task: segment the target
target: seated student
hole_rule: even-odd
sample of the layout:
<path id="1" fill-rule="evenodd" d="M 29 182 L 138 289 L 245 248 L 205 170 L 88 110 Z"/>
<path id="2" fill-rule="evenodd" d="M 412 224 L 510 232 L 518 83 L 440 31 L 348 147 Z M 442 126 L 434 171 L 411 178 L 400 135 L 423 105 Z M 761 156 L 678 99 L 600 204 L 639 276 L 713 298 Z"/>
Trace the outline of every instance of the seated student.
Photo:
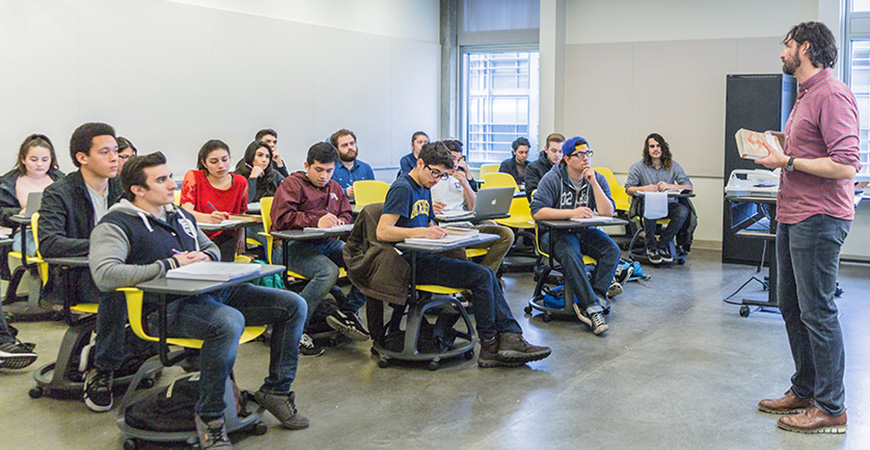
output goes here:
<path id="1" fill-rule="evenodd" d="M 19 225 L 10 221 L 10 217 L 17 214 L 21 214 L 26 210 L 28 196 L 32 192 L 41 192 L 64 174 L 59 170 L 56 155 L 52 144 L 47 136 L 39 134 L 32 134 L 25 139 L 20 147 L 17 160 L 16 167 L 9 172 L 0 177 L 0 225 L 16 230 L 12 236 L 13 240 L 12 249 L 17 252 L 21 252 L 21 242 Z M 26 254 L 32 257 L 35 253 L 35 245 L 32 235 L 32 231 L 28 230 L 26 238 L 27 250 Z"/>
<path id="2" fill-rule="evenodd" d="M 35 344 L 23 343 L 18 340 L 13 332 L 14 328 L 9 327 L 2 312 L 2 302 L 0 302 L 0 369 L 20 369 L 28 366 L 37 360 L 37 355 L 34 350 Z"/>
<path id="3" fill-rule="evenodd" d="M 451 152 L 453 167 L 449 172 L 450 176 L 439 180 L 430 190 L 433 203 L 433 210 L 435 214 L 439 214 L 443 211 L 452 211 L 473 210 L 476 198 L 476 194 L 471 185 L 473 179 L 464 160 L 461 159 L 462 153 L 462 143 L 457 140 L 444 140 L 443 142 Z M 488 253 L 484 255 L 481 264 L 490 268 L 497 273 L 501 262 L 513 243 L 514 239 L 514 234 L 510 228 L 498 225 L 491 221 L 487 221 L 486 223 L 472 227 L 483 233 L 494 234 L 500 236 L 497 241 L 479 245 L 473 247 L 488 249 Z"/>
<path id="4" fill-rule="evenodd" d="M 672 190 L 692 189 L 693 185 L 679 164 L 674 161 L 668 145 L 662 136 L 656 133 L 651 133 L 645 141 L 642 154 L 643 158 L 632 165 L 629 170 L 625 185 L 628 196 L 640 191 L 653 192 Z M 659 264 L 663 261 L 668 262 L 673 261 L 669 245 L 683 226 L 690 214 L 690 208 L 674 198 L 670 198 L 668 202 L 668 213 L 667 217 L 670 221 L 662 231 L 657 243 L 656 236 L 656 220 L 643 218 L 643 225 L 645 234 L 646 254 L 651 264 Z"/>
<path id="5" fill-rule="evenodd" d="M 596 212 L 602 216 L 611 216 L 615 209 L 608 184 L 603 176 L 592 169 L 591 160 L 593 153 L 586 140 L 581 137 L 573 137 L 565 142 L 562 147 L 563 159 L 556 168 L 547 172 L 541 180 L 530 206 L 533 218 L 537 221 L 592 217 Z M 608 330 L 603 314 L 603 305 L 607 305 L 607 293 L 620 258 L 619 246 L 606 234 L 597 228 L 577 228 L 568 233 L 559 233 L 554 244 L 554 256 L 561 264 L 565 280 L 579 301 L 573 305 L 578 318 L 598 336 Z M 589 255 L 597 260 L 591 279 L 587 278 L 582 255 Z M 545 232 L 541 237 L 541 248 L 549 248 L 550 232 Z"/>
<path id="6" fill-rule="evenodd" d="M 239 339 L 246 325 L 272 325 L 269 375 L 255 395 L 257 403 L 264 407 L 288 429 L 302 429 L 309 425 L 308 420 L 296 412 L 295 394 L 290 390 L 298 364 L 298 343 L 306 310 L 306 304 L 296 293 L 242 283 L 219 291 L 171 301 L 167 306 L 169 336 L 202 339 L 200 395 L 195 407 L 197 431 L 201 448 L 233 448 L 227 437 L 223 416 L 225 383 L 235 362 Z M 220 259 L 219 249 L 196 225 L 192 214 L 173 205 L 176 186 L 162 152 L 129 159 L 121 175 L 125 198 L 113 206 L 94 229 L 89 258 L 91 272 L 100 289 L 107 292 L 165 276 L 167 271 L 178 267 L 203 261 Z"/>
<path id="7" fill-rule="evenodd" d="M 400 160 L 400 166 L 399 177 L 406 175 L 415 167 L 420 151 L 429 141 L 428 135 L 422 131 L 418 131 L 413 134 L 411 140 L 412 152 L 404 156 Z"/>
<path id="8" fill-rule="evenodd" d="M 342 129 L 337 131 L 330 136 L 330 142 L 338 151 L 341 162 L 336 169 L 334 173 L 333 178 L 345 191 L 348 198 L 353 202 L 354 194 L 353 182 L 361 180 L 375 180 L 373 171 L 370 165 L 362 161 L 357 159 L 358 152 L 355 134 L 351 131 L 346 129 Z"/>
<path id="9" fill-rule="evenodd" d="M 303 171 L 295 172 L 283 181 L 275 195 L 271 211 L 272 230 L 289 230 L 309 227 L 328 228 L 338 225 L 352 223 L 351 207 L 343 189 L 331 178 L 339 159 L 336 149 L 329 142 L 319 142 L 309 148 Z M 289 269 L 310 279 L 300 294 L 308 302 L 308 314 L 305 321 L 306 331 L 300 342 L 301 352 L 305 355 L 320 355 L 324 350 L 315 344 L 308 333 L 311 318 L 325 296 L 337 281 L 340 267 L 345 267 L 342 254 L 345 243 L 335 238 L 314 241 L 291 241 L 288 246 L 289 256 Z M 366 297 L 355 287 L 351 287 L 346 302 L 326 317 L 328 325 L 355 340 L 367 340 L 369 335 L 357 315 L 357 311 L 366 302 Z"/>
<path id="10" fill-rule="evenodd" d="M 230 152 L 228 146 L 222 141 L 215 139 L 206 142 L 199 151 L 197 162 L 197 169 L 188 171 L 183 180 L 180 201 L 181 206 L 194 215 L 198 222 L 218 224 L 232 215 L 242 214 L 247 210 L 248 196 L 248 188 L 246 179 L 242 175 L 230 173 Z M 235 254 L 244 252 L 244 234 L 239 230 L 223 230 L 206 234 L 220 248 L 222 261 L 234 261 Z"/>
<path id="11" fill-rule="evenodd" d="M 530 142 L 524 137 L 520 137 L 511 143 L 513 156 L 503 161 L 500 166 L 498 171 L 502 173 L 507 173 L 513 176 L 520 190 L 524 190 L 525 174 L 530 147 Z"/>
<path id="12" fill-rule="evenodd" d="M 546 140 L 546 147 L 541 151 L 537 160 L 531 163 L 526 167 L 524 180 L 526 196 L 531 203 L 532 198 L 532 194 L 537 188 L 541 178 L 555 165 L 562 159 L 562 145 L 566 139 L 562 134 L 556 133 L 551 133 Z"/>
<path id="13" fill-rule="evenodd" d="M 277 189 L 285 177 L 275 169 L 272 158 L 272 149 L 265 141 L 255 141 L 247 146 L 244 156 L 237 164 L 235 173 L 247 179 L 248 193 L 248 203 L 258 202 L 262 197 L 274 196 Z"/>
<path id="14" fill-rule="evenodd" d="M 272 163 L 275 168 L 283 177 L 287 177 L 289 174 L 277 148 L 278 136 L 277 132 L 272 129 L 262 129 L 256 133 L 254 140 L 266 142 L 270 147 L 272 151 Z"/>
<path id="15" fill-rule="evenodd" d="M 124 137 L 118 136 L 116 139 L 118 145 L 119 153 L 118 155 L 119 159 L 119 167 L 118 172 L 120 173 L 124 165 L 128 159 L 138 154 L 137 150 L 133 144 L 130 140 Z"/>
<path id="16" fill-rule="evenodd" d="M 522 329 L 513 316 L 491 268 L 467 261 L 455 259 L 432 253 L 421 252 L 416 254 L 416 282 L 470 290 L 474 297 L 472 304 L 481 345 L 478 362 L 481 368 L 501 366 L 511 367 L 545 358 L 551 354 L 551 348 L 529 344 L 522 336 Z M 451 176 L 447 173 L 455 165 L 450 151 L 441 141 L 425 145 L 413 170 L 395 181 L 388 192 L 376 233 L 380 242 L 400 242 L 407 238 L 440 238 L 446 235 L 445 231 L 434 224 L 430 189 L 440 180 Z M 406 260 L 411 256 L 409 252 L 402 255 Z"/>

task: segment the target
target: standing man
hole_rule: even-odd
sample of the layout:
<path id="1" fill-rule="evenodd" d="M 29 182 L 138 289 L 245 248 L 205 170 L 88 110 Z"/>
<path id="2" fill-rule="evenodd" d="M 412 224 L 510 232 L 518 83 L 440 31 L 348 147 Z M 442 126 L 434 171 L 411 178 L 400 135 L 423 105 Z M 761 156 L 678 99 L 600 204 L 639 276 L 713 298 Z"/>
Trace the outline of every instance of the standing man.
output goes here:
<path id="1" fill-rule="evenodd" d="M 353 131 L 346 129 L 342 129 L 337 131 L 330 136 L 330 142 L 338 151 L 341 164 L 337 166 L 332 178 L 344 189 L 349 200 L 354 199 L 354 193 L 353 182 L 360 180 L 375 180 L 373 171 L 370 165 L 362 161 L 357 159 L 358 153 L 356 137 Z"/>
<path id="2" fill-rule="evenodd" d="M 414 132 L 411 140 L 412 152 L 404 156 L 400 160 L 400 168 L 399 177 L 406 175 L 416 166 L 416 162 L 422 149 L 429 141 L 428 135 L 422 131 Z"/>
<path id="3" fill-rule="evenodd" d="M 499 172 L 507 173 L 513 176 L 520 190 L 524 190 L 525 172 L 527 164 L 527 160 L 530 149 L 530 143 L 526 137 L 520 137 L 511 143 L 513 153 L 512 157 L 503 161 L 499 168 Z"/>
<path id="4" fill-rule="evenodd" d="M 552 133 L 546 137 L 546 145 L 545 149 L 541 151 L 537 160 L 529 164 L 525 171 L 524 183 L 527 197 L 530 203 L 532 199 L 532 194 L 537 187 L 541 179 L 551 168 L 561 160 L 562 156 L 562 145 L 565 141 L 565 137 L 559 133 Z"/>
<path id="5" fill-rule="evenodd" d="M 853 197 L 853 180 L 859 168 L 858 110 L 854 96 L 847 86 L 835 78 L 830 70 L 837 58 L 836 42 L 830 30 L 820 22 L 805 22 L 792 27 L 783 41 L 785 48 L 780 56 L 785 74 L 794 75 L 799 84 L 799 92 L 783 133 L 774 133 L 783 145 L 784 153 L 766 145 L 770 155 L 756 161 L 768 168 L 782 168 L 777 203 L 776 218 L 778 222 L 776 241 L 778 304 L 785 322 L 795 368 L 789 389 L 782 398 L 762 400 L 758 405 L 761 411 L 787 415 L 778 420 L 779 428 L 804 433 L 845 433 L 847 421 L 844 384 L 845 354 L 837 307 L 834 301 L 840 252 L 854 216 Z"/>
<path id="6" fill-rule="evenodd" d="M 266 142 L 272 150 L 272 161 L 277 171 L 283 175 L 286 178 L 289 174 L 277 149 L 277 142 L 278 140 L 276 131 L 272 129 L 262 129 L 256 133 L 254 140 Z"/>

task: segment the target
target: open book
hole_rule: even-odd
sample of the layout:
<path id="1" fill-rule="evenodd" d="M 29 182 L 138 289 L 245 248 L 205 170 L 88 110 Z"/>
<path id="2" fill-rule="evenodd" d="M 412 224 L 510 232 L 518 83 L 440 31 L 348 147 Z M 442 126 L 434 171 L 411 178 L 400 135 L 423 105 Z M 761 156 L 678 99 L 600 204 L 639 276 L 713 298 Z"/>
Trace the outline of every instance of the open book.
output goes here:
<path id="1" fill-rule="evenodd" d="M 569 220 L 574 222 L 583 223 L 595 224 L 600 223 L 607 223 L 615 221 L 615 217 L 601 216 L 596 215 L 590 218 L 570 218 Z"/>
<path id="2" fill-rule="evenodd" d="M 247 263 L 217 262 L 208 261 L 191 264 L 170 270 L 166 274 L 166 278 L 171 279 L 203 280 L 204 281 L 227 281 L 259 271 L 260 265 Z"/>
<path id="3" fill-rule="evenodd" d="M 352 231 L 354 224 L 353 223 L 349 224 L 338 225 L 330 228 L 304 227 L 303 232 L 348 232 Z"/>
<path id="4" fill-rule="evenodd" d="M 780 151 L 783 151 L 777 138 L 772 135 L 740 128 L 735 134 L 735 138 L 740 158 L 756 160 L 767 156 L 769 152 L 764 145 L 765 142 Z"/>
<path id="5" fill-rule="evenodd" d="M 473 240 L 475 236 L 450 235 L 449 233 L 448 235 L 439 239 L 419 238 L 406 238 L 403 242 L 411 244 L 419 244 L 435 246 L 447 246 L 467 241 Z"/>
<path id="6" fill-rule="evenodd" d="M 230 228 L 243 222 L 243 220 L 233 219 L 224 219 L 221 223 L 217 224 L 207 223 L 198 223 L 201 230 L 206 231 L 210 231 L 219 230 L 227 228 Z"/>

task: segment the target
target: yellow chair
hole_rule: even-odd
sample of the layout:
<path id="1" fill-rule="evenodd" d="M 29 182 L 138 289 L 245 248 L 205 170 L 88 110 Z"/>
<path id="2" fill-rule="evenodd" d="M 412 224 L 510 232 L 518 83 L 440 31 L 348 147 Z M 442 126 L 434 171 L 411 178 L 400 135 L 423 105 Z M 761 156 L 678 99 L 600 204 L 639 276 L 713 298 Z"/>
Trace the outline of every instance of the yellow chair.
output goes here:
<path id="1" fill-rule="evenodd" d="M 490 173 L 497 173 L 500 166 L 499 164 L 484 164 L 480 166 L 478 180 L 484 180 L 485 176 Z M 486 187 L 485 186 L 480 187 Z"/>
<path id="2" fill-rule="evenodd" d="M 524 196 L 522 197 L 516 197 L 512 199 L 511 206 L 509 210 L 510 217 L 502 219 L 495 219 L 495 222 L 501 225 L 517 229 L 532 229 L 535 225 L 531 215 L 530 204 L 528 199 Z"/>
<path id="3" fill-rule="evenodd" d="M 174 199 L 175 197 L 174 203 L 175 205 L 180 206 L 180 203 L 181 193 L 180 189 L 176 189 L 174 192 Z"/>
<path id="4" fill-rule="evenodd" d="M 495 173 L 488 173 L 483 178 L 485 188 L 500 188 L 511 187 L 515 189 L 515 193 L 519 191 L 516 181 L 512 175 L 504 173 L 497 172 Z"/>
<path id="5" fill-rule="evenodd" d="M 596 167 L 592 169 L 604 176 L 609 186 L 611 192 L 611 196 L 615 203 L 616 209 L 619 214 L 624 213 L 626 218 L 630 208 L 631 200 L 624 187 L 622 184 L 618 183 L 612 170 L 606 167 Z"/>
<path id="6" fill-rule="evenodd" d="M 28 266 L 34 265 L 43 287 L 47 283 L 49 271 L 48 270 L 48 264 L 43 261 L 38 251 L 38 242 L 34 242 L 37 244 L 37 251 L 35 256 L 27 256 L 25 265 L 24 254 L 26 250 L 26 244 L 23 251 L 9 251 L 7 255 L 9 263 L 17 260 L 18 264 L 12 272 L 13 276 L 7 288 L 7 296 L 12 296 L 9 298 L 17 298 L 16 292 L 20 282 L 24 276 Z M 37 238 L 36 223 L 39 217 L 38 213 L 34 213 L 31 217 L 31 228 L 35 241 Z M 40 291 L 31 285 L 29 296 L 38 296 Z M 31 299 L 32 303 L 39 299 Z"/>
<path id="7" fill-rule="evenodd" d="M 353 182 L 354 192 L 355 204 L 360 207 L 374 203 L 382 203 L 385 201 L 387 192 L 391 186 L 388 183 L 377 180 L 361 180 Z"/>
<path id="8" fill-rule="evenodd" d="M 65 294 L 64 310 L 68 324 L 72 325 L 73 320 L 69 313 L 90 314 L 96 314 L 98 309 L 98 303 L 79 303 L 73 304 Z M 31 259 L 31 261 L 39 261 L 38 265 L 40 274 L 44 286 L 47 282 L 48 276 L 48 264 L 43 261 L 39 248 L 38 229 L 38 225 L 39 213 L 34 213 L 31 219 L 31 224 L 33 231 L 35 247 L 36 247 L 36 258 Z"/>

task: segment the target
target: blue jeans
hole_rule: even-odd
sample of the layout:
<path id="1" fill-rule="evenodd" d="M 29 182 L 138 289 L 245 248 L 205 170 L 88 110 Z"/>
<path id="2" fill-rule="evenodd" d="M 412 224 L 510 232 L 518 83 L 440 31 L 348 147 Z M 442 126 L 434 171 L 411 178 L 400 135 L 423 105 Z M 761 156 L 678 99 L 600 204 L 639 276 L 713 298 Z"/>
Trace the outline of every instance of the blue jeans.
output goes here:
<path id="1" fill-rule="evenodd" d="M 0 344 L 11 343 L 15 341 L 15 340 L 11 335 L 10 331 L 2 311 L 2 302 L 0 302 Z"/>
<path id="2" fill-rule="evenodd" d="M 778 268 L 777 292 L 778 302 L 785 323 L 792 355 L 795 363 L 795 372 L 791 379 L 791 392 L 800 399 L 813 398 L 819 409 L 828 415 L 839 415 L 845 411 L 845 391 L 844 384 L 845 354 L 837 307 L 834 301 L 838 271 L 840 250 L 851 226 L 851 221 L 834 218 L 823 214 L 816 214 L 797 224 L 778 224 L 776 239 L 776 253 Z"/>
<path id="3" fill-rule="evenodd" d="M 201 372 L 200 397 L 196 405 L 196 412 L 206 419 L 222 416 L 225 406 L 223 399 L 225 383 L 234 365 L 240 337 L 245 326 L 272 325 L 269 373 L 260 389 L 265 392 L 282 395 L 288 394 L 296 373 L 298 358 L 298 347 L 307 310 L 306 302 L 297 293 L 247 284 L 240 284 L 217 292 L 177 299 L 167 305 L 167 336 L 200 339 L 204 341 L 199 359 Z M 157 330 L 156 312 L 150 316 L 151 330 Z"/>
<path id="4" fill-rule="evenodd" d="M 643 224 L 645 235 L 646 248 L 651 250 L 667 248 L 669 244 L 675 237 L 689 216 L 690 212 L 688 207 L 678 202 L 670 202 L 668 205 L 668 213 L 667 218 L 669 222 L 662 230 L 659 236 L 658 245 L 656 243 L 656 237 L 655 233 L 657 225 L 655 219 L 643 219 Z"/>
<path id="5" fill-rule="evenodd" d="M 513 316 L 501 290 L 496 277 L 492 269 L 472 262 L 442 256 L 426 252 L 416 252 L 416 283 L 437 285 L 459 289 L 467 289 L 471 291 L 474 297 L 472 304 L 477 330 L 481 340 L 486 341 L 496 337 L 500 333 L 521 333 L 522 329 Z M 402 256 L 410 263 L 410 251 Z"/>
<path id="6" fill-rule="evenodd" d="M 32 229 L 28 229 L 26 235 L 26 256 L 35 256 L 36 252 L 36 245 L 34 240 L 33 235 Z M 12 236 L 13 241 L 12 246 L 12 250 L 17 252 L 21 252 L 21 235 L 20 230 L 15 232 Z"/>
<path id="7" fill-rule="evenodd" d="M 580 306 L 584 308 L 588 314 L 602 312 L 603 308 L 599 299 L 605 299 L 621 255 L 618 245 L 604 232 L 596 228 L 582 228 L 569 231 L 558 232 L 554 242 L 553 257 L 562 264 L 562 271 L 565 281 L 573 292 Z M 586 268 L 583 258 L 584 254 L 596 258 L 597 262 L 590 278 L 586 277 Z M 552 234 L 548 232 L 541 235 L 541 249 L 549 252 L 549 240 Z"/>
<path id="8" fill-rule="evenodd" d="M 299 294 L 308 302 L 308 314 L 305 321 L 306 325 L 325 296 L 336 283 L 338 279 L 340 267 L 346 267 L 343 258 L 342 253 L 345 243 L 339 240 L 331 240 L 324 242 L 291 241 L 288 246 L 288 269 L 309 279 L 309 281 Z M 343 311 L 356 313 L 366 301 L 366 297 L 356 287 L 352 285 L 345 304 L 337 306 Z"/>

